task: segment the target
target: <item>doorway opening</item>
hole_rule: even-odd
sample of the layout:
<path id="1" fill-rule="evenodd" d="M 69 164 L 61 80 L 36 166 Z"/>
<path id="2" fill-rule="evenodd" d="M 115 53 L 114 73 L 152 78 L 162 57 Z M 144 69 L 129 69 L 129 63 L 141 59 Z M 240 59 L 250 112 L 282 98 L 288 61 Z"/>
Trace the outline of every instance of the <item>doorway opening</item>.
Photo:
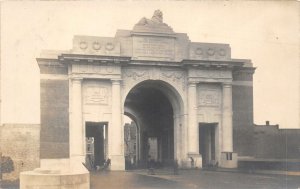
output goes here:
<path id="1" fill-rule="evenodd" d="M 125 124 L 124 125 L 124 145 L 125 165 L 125 170 L 134 169 L 137 167 L 137 162 L 139 154 L 138 153 L 139 140 L 138 133 L 138 129 L 136 123 L 128 116 L 124 115 L 123 119 L 124 119 Z"/>
<path id="2" fill-rule="evenodd" d="M 86 134 L 86 165 L 89 170 L 96 170 L 98 165 L 100 167 L 104 165 L 105 161 L 107 158 L 108 146 L 108 142 L 107 138 L 108 134 L 108 130 L 107 123 L 99 122 L 86 122 L 85 126 Z"/>
<path id="3" fill-rule="evenodd" d="M 217 140 L 216 133 L 217 123 L 200 123 L 199 126 L 199 151 L 201 155 L 202 153 L 202 166 L 205 167 L 213 167 L 217 166 L 216 155 L 216 142 L 217 144 L 216 138 Z"/>
<path id="4" fill-rule="evenodd" d="M 164 86 L 160 86 L 157 81 L 145 81 L 134 87 L 128 94 L 125 101 L 125 114 L 134 117 L 138 126 L 137 133 L 139 140 L 138 145 L 136 145 L 137 154 L 138 154 L 136 161 L 137 168 L 145 168 L 150 166 L 148 165 L 154 166 L 157 168 L 172 165 L 174 160 L 174 114 L 172 105 L 166 93 L 161 88 Z"/>

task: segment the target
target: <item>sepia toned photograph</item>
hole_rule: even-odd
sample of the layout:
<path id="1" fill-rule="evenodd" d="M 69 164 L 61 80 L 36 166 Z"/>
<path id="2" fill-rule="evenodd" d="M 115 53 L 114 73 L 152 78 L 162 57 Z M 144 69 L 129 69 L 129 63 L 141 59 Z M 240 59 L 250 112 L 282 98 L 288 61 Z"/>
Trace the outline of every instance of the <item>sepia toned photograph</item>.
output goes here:
<path id="1" fill-rule="evenodd" d="M 230 0 L 176 1 L 156 0 L 74 1 L 37 1 L 0 1 L 0 8 L 0 167 L 0 189 L 194 189 L 300 189 L 300 1 L 244 1 Z"/>

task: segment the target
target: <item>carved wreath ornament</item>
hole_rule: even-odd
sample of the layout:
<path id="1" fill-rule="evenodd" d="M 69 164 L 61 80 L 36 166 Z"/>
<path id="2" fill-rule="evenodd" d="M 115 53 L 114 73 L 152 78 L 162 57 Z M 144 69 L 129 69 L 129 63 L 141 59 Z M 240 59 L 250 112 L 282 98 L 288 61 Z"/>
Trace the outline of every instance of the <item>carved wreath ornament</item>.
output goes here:
<path id="1" fill-rule="evenodd" d="M 162 72 L 162 75 L 173 80 L 174 81 L 181 79 L 183 76 L 183 74 L 181 73 L 171 71 L 169 72 Z"/>
<path id="2" fill-rule="evenodd" d="M 140 71 L 126 70 L 125 73 L 126 76 L 129 77 L 133 78 L 135 80 L 145 75 L 147 71 Z"/>
<path id="3" fill-rule="evenodd" d="M 215 55 L 216 51 L 214 50 L 216 49 L 210 48 L 206 50 L 207 55 L 211 56 Z M 194 52 L 195 52 L 196 55 L 203 55 L 203 49 L 199 47 L 200 48 L 196 48 Z M 223 49 L 221 49 L 217 51 L 220 56 L 224 56 L 226 55 L 226 51 Z"/>
<path id="4" fill-rule="evenodd" d="M 224 56 L 226 55 L 226 53 L 224 49 L 220 49 L 219 51 L 219 55 Z"/>
<path id="5" fill-rule="evenodd" d="M 106 49 L 106 50 L 110 51 L 114 49 L 114 44 L 110 42 L 108 42 L 105 47 Z"/>
<path id="6" fill-rule="evenodd" d="M 215 54 L 215 50 L 211 48 L 210 47 L 207 51 L 207 53 L 209 56 L 213 56 Z"/>
<path id="7" fill-rule="evenodd" d="M 80 47 L 80 48 L 84 50 L 87 49 L 88 45 L 87 42 L 83 41 L 82 42 L 81 41 L 79 45 Z"/>
<path id="8" fill-rule="evenodd" d="M 98 42 L 94 42 L 93 45 L 93 49 L 96 50 L 100 50 L 101 48 L 101 44 Z"/>
<path id="9" fill-rule="evenodd" d="M 196 54 L 198 55 L 202 55 L 203 54 L 203 50 L 201 48 L 197 48 L 195 51 Z"/>

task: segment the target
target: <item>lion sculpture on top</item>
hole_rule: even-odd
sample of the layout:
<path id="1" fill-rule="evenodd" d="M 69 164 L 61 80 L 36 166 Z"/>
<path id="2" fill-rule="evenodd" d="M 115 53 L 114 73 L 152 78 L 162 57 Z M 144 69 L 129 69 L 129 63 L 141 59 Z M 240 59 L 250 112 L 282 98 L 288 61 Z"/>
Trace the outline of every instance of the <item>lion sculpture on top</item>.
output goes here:
<path id="1" fill-rule="evenodd" d="M 173 31 L 171 27 L 164 23 L 163 22 L 163 15 L 162 11 L 158 10 L 155 10 L 153 15 L 151 19 L 148 19 L 144 17 L 134 26 L 134 30 L 137 31 L 146 31 L 164 33 L 173 33 Z"/>
<path id="2" fill-rule="evenodd" d="M 151 25 L 164 24 L 163 21 L 163 15 L 162 11 L 158 10 L 155 10 L 153 15 L 151 19 L 148 19 L 144 17 L 136 24 L 138 25 Z"/>

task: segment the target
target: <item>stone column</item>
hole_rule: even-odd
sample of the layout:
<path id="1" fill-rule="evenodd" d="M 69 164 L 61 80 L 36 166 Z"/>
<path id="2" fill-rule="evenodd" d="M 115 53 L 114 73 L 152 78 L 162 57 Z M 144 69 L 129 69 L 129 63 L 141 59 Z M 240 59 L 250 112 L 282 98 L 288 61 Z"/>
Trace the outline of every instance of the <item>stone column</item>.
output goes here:
<path id="1" fill-rule="evenodd" d="M 189 82 L 188 87 L 188 155 L 188 159 L 189 163 L 188 167 L 194 168 L 196 167 L 201 168 L 202 166 L 202 158 L 200 154 L 199 153 L 199 128 L 197 118 L 197 83 L 193 82 Z"/>
<path id="2" fill-rule="evenodd" d="M 222 128 L 223 136 L 222 134 L 223 142 L 222 140 L 223 147 L 222 151 L 225 152 L 233 152 L 233 137 L 232 114 L 232 84 L 230 83 L 223 83 L 223 96 L 222 113 Z"/>
<path id="3" fill-rule="evenodd" d="M 122 107 L 121 100 L 121 93 L 120 80 L 112 80 L 112 112 L 111 123 L 108 128 L 109 132 L 109 140 L 111 144 L 109 144 L 110 146 L 110 152 L 109 152 L 111 160 L 111 169 L 114 170 L 125 170 L 125 166 L 124 149 L 123 151 L 124 145 L 123 146 L 124 140 L 124 132 L 122 122 L 121 105 Z"/>
<path id="4" fill-rule="evenodd" d="M 199 136 L 197 118 L 197 110 L 196 108 L 197 104 L 197 100 L 196 83 L 189 83 L 188 86 L 188 153 L 191 154 L 199 154 Z"/>
<path id="5" fill-rule="evenodd" d="M 72 97 L 71 106 L 71 117 L 70 115 L 71 120 L 70 121 L 71 123 L 69 131 L 70 147 L 70 156 L 71 160 L 73 160 L 83 162 L 85 161 L 84 145 L 85 143 L 83 122 L 82 115 L 82 78 L 74 78 L 70 81 L 72 81 L 72 89 L 71 93 Z"/>

